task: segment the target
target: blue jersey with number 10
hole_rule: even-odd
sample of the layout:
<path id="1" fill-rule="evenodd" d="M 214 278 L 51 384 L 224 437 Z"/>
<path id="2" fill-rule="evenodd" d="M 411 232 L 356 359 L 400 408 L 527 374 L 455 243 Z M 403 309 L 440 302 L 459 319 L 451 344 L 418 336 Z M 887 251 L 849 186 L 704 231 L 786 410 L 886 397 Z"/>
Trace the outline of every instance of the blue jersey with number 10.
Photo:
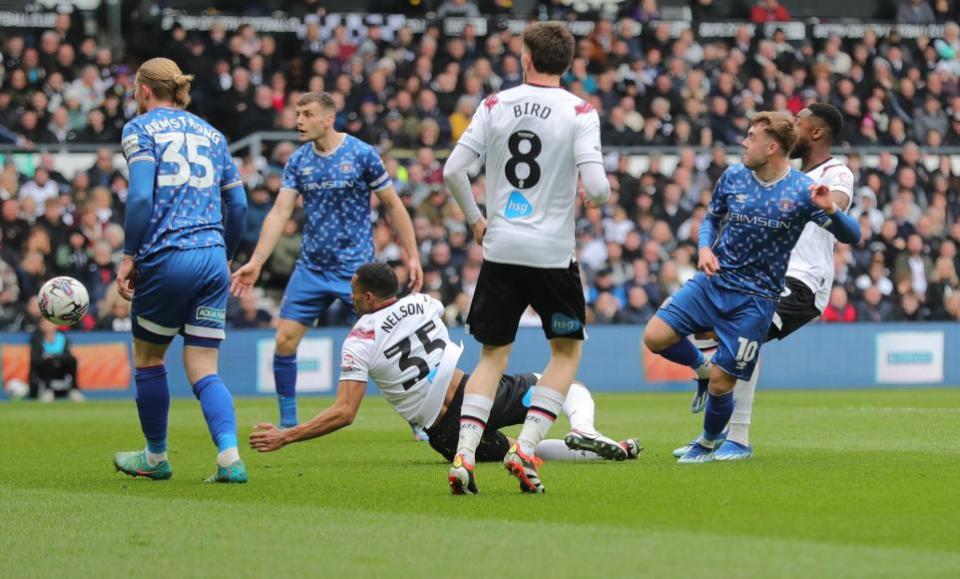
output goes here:
<path id="1" fill-rule="evenodd" d="M 809 189 L 814 182 L 810 177 L 792 168 L 781 179 L 768 183 L 761 182 L 754 172 L 739 163 L 726 169 L 717 182 L 709 208 L 713 216 L 726 217 L 726 223 L 713 249 L 720 266 L 720 271 L 715 280 L 721 287 L 742 291 L 777 300 L 783 289 L 785 276 L 791 250 L 796 244 L 807 222 L 813 221 L 824 227 L 831 218 L 813 203 Z"/>
<path id="2" fill-rule="evenodd" d="M 180 250 L 225 245 L 221 196 L 222 191 L 242 184 L 237 168 L 228 151 L 225 137 L 208 123 L 189 112 L 168 108 L 157 108 L 128 122 L 123 129 L 122 148 L 129 164 L 142 160 L 155 162 L 157 166 L 153 198 L 153 207 L 148 229 L 136 258 L 140 261 L 159 252 L 170 249 Z"/>

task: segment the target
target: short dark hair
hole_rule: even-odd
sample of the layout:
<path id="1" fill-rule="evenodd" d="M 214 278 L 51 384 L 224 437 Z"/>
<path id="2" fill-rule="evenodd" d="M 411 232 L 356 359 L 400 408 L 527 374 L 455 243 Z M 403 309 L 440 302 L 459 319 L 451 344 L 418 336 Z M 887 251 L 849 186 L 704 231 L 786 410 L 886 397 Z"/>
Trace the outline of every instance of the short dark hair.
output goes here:
<path id="1" fill-rule="evenodd" d="M 828 103 L 811 103 L 807 108 L 811 111 L 812 115 L 821 120 L 829 130 L 831 134 L 830 140 L 831 144 L 839 137 L 843 127 L 843 118 L 841 112 L 835 107 Z"/>
<path id="2" fill-rule="evenodd" d="M 336 102 L 330 94 L 326 92 L 307 92 L 300 96 L 296 104 L 297 107 L 301 107 L 311 103 L 318 103 L 323 110 L 335 112 L 337 109 Z"/>
<path id="3" fill-rule="evenodd" d="M 396 296 L 399 290 L 399 282 L 395 272 L 390 265 L 383 263 L 369 263 L 361 266 L 356 272 L 358 285 L 362 290 L 371 292 L 379 298 L 384 299 L 388 299 Z"/>
<path id="4" fill-rule="evenodd" d="M 523 33 L 523 42 L 530 54 L 535 70 L 541 73 L 560 76 L 565 73 L 572 63 L 575 47 L 575 39 L 565 24 L 561 22 L 537 22 L 527 27 Z"/>

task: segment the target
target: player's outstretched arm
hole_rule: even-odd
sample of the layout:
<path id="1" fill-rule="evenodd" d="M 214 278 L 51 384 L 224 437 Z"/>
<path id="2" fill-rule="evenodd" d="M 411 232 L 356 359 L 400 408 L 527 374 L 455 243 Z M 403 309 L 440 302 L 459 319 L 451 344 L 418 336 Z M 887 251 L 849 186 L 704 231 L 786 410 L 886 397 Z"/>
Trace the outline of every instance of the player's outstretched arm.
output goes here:
<path id="1" fill-rule="evenodd" d="M 419 292 L 423 283 L 423 274 L 415 235 L 412 221 L 406 209 L 392 185 L 377 191 L 377 195 L 381 203 L 385 206 L 402 245 L 407 255 L 407 265 L 410 271 L 410 287 L 412 291 Z"/>
<path id="2" fill-rule="evenodd" d="M 153 206 L 153 189 L 157 166 L 152 159 L 143 158 L 134 161 L 129 165 L 130 178 L 124 223 L 124 256 L 117 277 L 119 294 L 126 300 L 132 299 L 135 280 L 135 258 L 143 243 L 151 219 Z"/>
<path id="3" fill-rule="evenodd" d="M 274 250 L 281 236 L 284 227 L 292 215 L 298 194 L 295 190 L 282 187 L 274 204 L 264 221 L 256 247 L 249 261 L 231 275 L 231 293 L 238 297 L 251 290 L 259 277 L 262 267 Z"/>
<path id="4" fill-rule="evenodd" d="M 602 164 L 590 162 L 579 165 L 579 172 L 587 197 L 592 204 L 599 205 L 606 203 L 610 196 L 610 185 L 606 173 Z"/>
<path id="5" fill-rule="evenodd" d="M 825 184 L 810 186 L 812 199 L 815 205 L 825 213 L 829 219 L 824 226 L 842 243 L 855 244 L 859 242 L 861 235 L 861 230 L 859 222 L 845 212 L 840 210 L 834 196 Z"/>
<path id="6" fill-rule="evenodd" d="M 268 452 L 277 450 L 288 444 L 320 437 L 352 424 L 357 414 L 366 390 L 366 383 L 352 380 L 340 380 L 337 397 L 334 403 L 311 420 L 292 428 L 282 430 L 269 423 L 261 423 L 256 425 L 249 438 L 250 447 L 260 452 Z"/>

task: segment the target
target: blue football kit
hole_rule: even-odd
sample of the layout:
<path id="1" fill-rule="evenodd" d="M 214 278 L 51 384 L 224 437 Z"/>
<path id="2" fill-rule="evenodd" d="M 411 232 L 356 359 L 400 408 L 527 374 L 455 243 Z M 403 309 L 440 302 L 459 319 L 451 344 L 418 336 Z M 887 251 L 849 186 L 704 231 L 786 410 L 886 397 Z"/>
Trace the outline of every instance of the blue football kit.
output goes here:
<path id="1" fill-rule="evenodd" d="M 126 220 L 125 253 L 134 257 L 137 267 L 136 289 L 131 307 L 135 337 L 157 343 L 168 343 L 178 332 L 198 341 L 224 339 L 225 316 L 229 289 L 228 260 L 236 249 L 246 207 L 246 198 L 238 170 L 228 151 L 225 136 L 204 121 L 187 111 L 161 107 L 135 118 L 124 127 L 122 147 L 131 169 L 131 180 L 142 174 L 145 166 L 153 169 L 152 199 L 129 199 Z"/>
<path id="2" fill-rule="evenodd" d="M 711 330 L 716 331 L 719 347 L 712 361 L 729 374 L 740 379 L 750 379 L 757 361 L 759 350 L 769 329 L 783 285 L 790 253 L 808 221 L 828 226 L 831 218 L 813 203 L 809 189 L 813 182 L 808 176 L 792 168 L 781 178 L 769 183 L 761 182 L 754 172 L 741 164 L 727 169 L 718 181 L 709 207 L 710 219 L 726 219 L 726 224 L 712 248 L 719 264 L 719 272 L 710 277 L 700 272 L 667 301 L 657 313 L 680 337 Z"/>
<path id="3" fill-rule="evenodd" d="M 285 291 L 280 316 L 311 327 L 337 298 L 352 307 L 350 280 L 358 268 L 374 259 L 373 222 L 371 215 L 370 194 L 391 187 L 392 182 L 375 148 L 346 134 L 341 145 L 327 154 L 319 153 L 312 142 L 304 144 L 290 158 L 283 172 L 282 188 L 293 190 L 302 196 L 306 218 L 300 255 Z"/>

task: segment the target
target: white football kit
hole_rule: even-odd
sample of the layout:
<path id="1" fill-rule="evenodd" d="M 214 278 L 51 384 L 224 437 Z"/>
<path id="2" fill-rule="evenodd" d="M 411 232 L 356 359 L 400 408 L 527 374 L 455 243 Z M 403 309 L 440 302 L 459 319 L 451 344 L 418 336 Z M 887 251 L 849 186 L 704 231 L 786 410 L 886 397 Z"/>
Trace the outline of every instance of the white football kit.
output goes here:
<path id="1" fill-rule="evenodd" d="M 567 268 L 575 257 L 574 200 L 577 193 L 578 167 L 586 163 L 602 163 L 599 116 L 590 104 L 562 88 L 524 84 L 487 98 L 477 110 L 469 127 L 458 143 L 486 157 L 486 199 L 488 226 L 483 242 L 485 259 L 493 262 L 539 268 Z"/>
<path id="2" fill-rule="evenodd" d="M 424 294 L 412 294 L 377 311 L 363 315 L 356 323 L 342 346 L 340 380 L 374 381 L 386 399 L 404 419 L 411 423 L 427 428 L 433 425 L 439 413 L 463 348 L 451 341 L 446 327 L 443 322 L 444 307 L 439 301 Z"/>
<path id="3" fill-rule="evenodd" d="M 834 258 L 833 251 L 836 240 L 832 233 L 814 223 L 807 223 L 790 256 L 786 276 L 801 280 L 815 295 L 815 306 L 822 312 L 828 303 L 834 277 Z M 840 191 L 847 194 L 851 201 L 839 210 L 847 211 L 852 204 L 854 177 L 849 168 L 839 160 L 831 158 L 805 173 L 817 183 L 827 185 L 831 191 Z"/>

